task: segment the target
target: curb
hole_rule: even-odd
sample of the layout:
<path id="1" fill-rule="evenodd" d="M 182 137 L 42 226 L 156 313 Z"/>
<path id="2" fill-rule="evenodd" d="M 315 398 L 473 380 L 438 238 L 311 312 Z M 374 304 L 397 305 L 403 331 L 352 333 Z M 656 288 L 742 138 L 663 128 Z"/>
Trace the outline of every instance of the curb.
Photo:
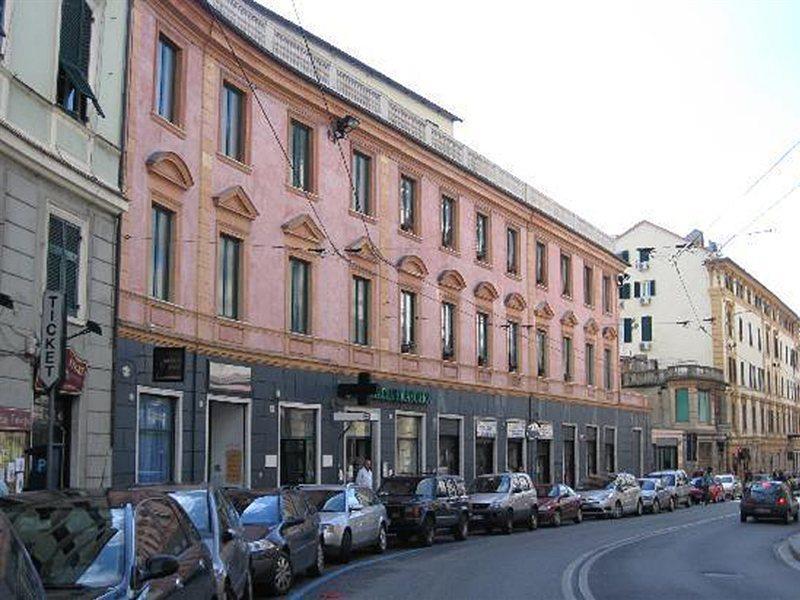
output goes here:
<path id="1" fill-rule="evenodd" d="M 792 556 L 796 561 L 800 561 L 800 534 L 794 534 L 787 539 L 788 548 Z"/>

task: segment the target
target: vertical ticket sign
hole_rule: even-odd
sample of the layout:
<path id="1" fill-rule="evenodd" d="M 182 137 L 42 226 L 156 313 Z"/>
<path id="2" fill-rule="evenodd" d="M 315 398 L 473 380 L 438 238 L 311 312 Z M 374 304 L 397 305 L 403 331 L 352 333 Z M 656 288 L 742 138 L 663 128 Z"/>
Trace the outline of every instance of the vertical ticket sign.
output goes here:
<path id="1" fill-rule="evenodd" d="M 64 294 L 60 291 L 46 290 L 43 296 L 43 301 L 39 377 L 44 387 L 48 392 L 59 384 L 63 378 L 65 365 L 65 351 L 66 313 L 64 299 Z"/>

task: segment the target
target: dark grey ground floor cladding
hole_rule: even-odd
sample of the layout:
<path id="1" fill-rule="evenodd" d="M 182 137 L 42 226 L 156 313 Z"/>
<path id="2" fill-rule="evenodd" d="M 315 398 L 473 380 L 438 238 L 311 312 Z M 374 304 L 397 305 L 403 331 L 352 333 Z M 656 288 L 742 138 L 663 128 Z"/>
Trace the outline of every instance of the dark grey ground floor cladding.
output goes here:
<path id="1" fill-rule="evenodd" d="M 250 384 L 221 392 L 210 384 L 209 364 L 227 362 L 186 351 L 183 368 L 172 381 L 154 381 L 153 346 L 120 338 L 116 358 L 118 386 L 114 405 L 114 484 L 119 485 L 167 479 L 191 482 L 207 480 L 263 487 L 298 481 L 336 482 L 340 476 L 353 476 L 362 457 L 372 457 L 376 481 L 389 473 L 413 470 L 432 471 L 446 464 L 470 480 L 478 471 L 523 468 L 541 480 L 578 482 L 590 472 L 612 470 L 641 473 L 651 464 L 650 433 L 647 413 L 616 408 L 524 397 L 485 394 L 379 379 L 380 393 L 369 405 L 373 421 L 351 425 L 345 435 L 345 423 L 334 421 L 334 413 L 359 409 L 355 402 L 336 398 L 336 385 L 355 379 L 327 373 L 248 364 Z M 552 440 L 544 444 L 520 439 L 521 428 L 533 421 L 552 426 Z M 154 397 L 157 406 L 152 414 L 145 408 Z M 537 455 L 537 446 L 549 455 Z"/>

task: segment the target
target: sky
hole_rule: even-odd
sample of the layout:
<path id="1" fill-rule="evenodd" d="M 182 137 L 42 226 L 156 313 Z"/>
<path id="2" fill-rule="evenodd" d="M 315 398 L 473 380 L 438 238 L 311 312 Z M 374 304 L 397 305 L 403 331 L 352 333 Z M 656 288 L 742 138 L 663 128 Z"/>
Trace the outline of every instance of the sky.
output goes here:
<path id="1" fill-rule="evenodd" d="M 787 195 L 800 181 L 800 144 L 775 169 L 769 169 L 800 137 L 800 1 L 716 2 L 467 2 L 405 0 L 401 3 L 358 0 L 295 0 L 302 24 L 308 30 L 460 116 L 464 121 L 456 125 L 457 138 L 610 234 L 617 234 L 645 218 L 684 236 L 696 227 L 720 244 L 734 236 L 722 249 L 800 314 L 800 282 L 795 265 L 800 219 L 800 188 Z M 296 23 L 292 0 L 258 0 Z M 769 174 L 749 192 L 752 183 L 769 170 Z"/>

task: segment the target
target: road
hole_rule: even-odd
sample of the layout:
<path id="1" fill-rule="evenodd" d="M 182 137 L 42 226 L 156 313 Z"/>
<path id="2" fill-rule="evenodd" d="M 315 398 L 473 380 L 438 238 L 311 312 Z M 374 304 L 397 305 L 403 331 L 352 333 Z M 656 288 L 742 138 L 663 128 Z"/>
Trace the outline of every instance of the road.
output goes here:
<path id="1" fill-rule="evenodd" d="M 565 524 L 561 528 L 543 527 L 533 532 L 519 530 L 512 535 L 473 534 L 466 542 L 457 542 L 442 535 L 433 548 L 420 549 L 410 546 L 398 548 L 383 556 L 363 555 L 348 565 L 332 565 L 320 579 L 298 579 L 290 598 L 337 600 L 364 599 L 398 600 L 435 598 L 482 599 L 531 598 L 577 600 L 616 600 L 628 598 L 781 599 L 797 599 L 800 567 L 787 564 L 781 545 L 789 535 L 800 532 L 800 526 L 769 523 L 739 523 L 737 502 L 728 502 L 706 507 L 694 507 L 670 513 L 625 518 L 619 521 L 591 520 L 579 525 Z"/>

